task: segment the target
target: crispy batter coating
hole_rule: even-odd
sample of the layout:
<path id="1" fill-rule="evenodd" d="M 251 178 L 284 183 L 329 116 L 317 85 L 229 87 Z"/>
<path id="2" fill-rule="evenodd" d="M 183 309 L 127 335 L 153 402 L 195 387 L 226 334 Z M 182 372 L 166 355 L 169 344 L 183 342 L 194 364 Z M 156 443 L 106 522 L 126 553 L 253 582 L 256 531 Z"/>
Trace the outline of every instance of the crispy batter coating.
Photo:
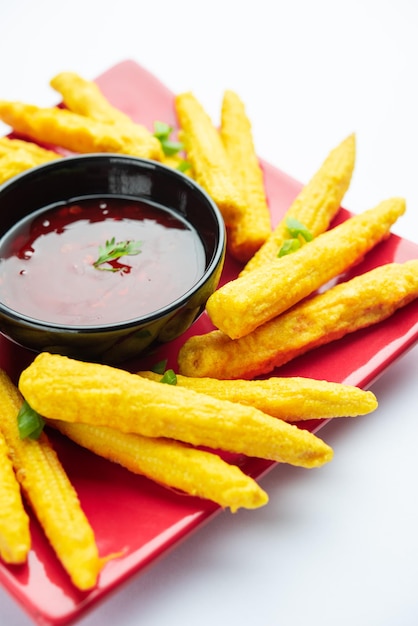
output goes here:
<path id="1" fill-rule="evenodd" d="M 201 104 L 190 91 L 176 95 L 175 100 L 175 107 L 181 130 L 181 138 L 185 146 L 188 160 L 192 166 L 194 179 L 201 185 L 217 204 L 227 226 L 234 223 L 244 213 L 244 203 L 242 195 L 236 184 L 229 159 L 219 133 Z"/>
<path id="2" fill-rule="evenodd" d="M 95 82 L 87 80 L 73 72 L 61 72 L 51 79 L 50 85 L 61 94 L 64 103 L 68 110 L 80 115 L 105 124 L 111 124 L 118 128 L 125 128 L 124 132 L 130 137 L 132 142 L 141 142 L 151 143 L 155 152 L 154 159 L 165 160 L 161 149 L 157 145 L 157 141 L 146 127 L 133 121 L 129 116 L 110 104 Z"/>
<path id="3" fill-rule="evenodd" d="M 405 201 L 401 198 L 392 198 L 382 202 L 376 207 L 350 218 L 334 228 L 320 235 L 315 239 L 295 252 L 263 266 L 231 281 L 213 293 L 208 300 L 206 310 L 214 325 L 232 339 L 241 338 L 263 324 L 276 317 L 361 260 L 365 254 L 380 241 L 389 235 L 391 226 L 405 212 Z"/>
<path id="4" fill-rule="evenodd" d="M 179 351 L 179 370 L 184 376 L 207 377 L 215 376 L 226 379 L 249 378 L 270 372 L 275 368 L 314 348 L 386 319 L 396 311 L 418 297 L 418 259 L 399 264 L 395 263 L 384 265 L 331 288 L 327 291 L 304 301 L 240 339 L 232 340 L 218 329 L 205 335 L 190 337 Z"/>
<path id="5" fill-rule="evenodd" d="M 253 406 L 265 413 L 289 422 L 294 422 L 315 419 L 325 419 L 339 417 L 352 417 L 369 413 L 377 408 L 377 399 L 371 391 L 365 391 L 354 386 L 301 377 L 274 377 L 262 380 L 227 380 L 205 377 L 201 378 L 176 374 L 177 385 L 184 387 L 225 400 Z M 161 379 L 161 375 L 148 371 L 141 371 L 137 374 L 157 382 Z"/>
<path id="6" fill-rule="evenodd" d="M 0 156 L 0 184 L 25 171 L 42 164 L 59 158 L 59 154 L 51 153 L 56 155 L 53 159 L 47 155 L 43 161 L 24 149 L 12 150 L 3 156 Z"/>
<path id="7" fill-rule="evenodd" d="M 6 563 L 17 564 L 25 562 L 31 546 L 31 540 L 29 526 L 29 518 L 25 510 L 22 499 L 19 484 L 15 475 L 12 462 L 10 458 L 9 450 L 4 437 L 0 429 L 0 556 Z"/>
<path id="8" fill-rule="evenodd" d="M 19 383 L 20 390 L 32 408 L 48 418 L 105 426 L 150 437 L 167 437 L 195 445 L 205 446 L 305 467 L 317 467 L 332 459 L 332 449 L 320 439 L 311 433 L 267 415 L 252 407 L 224 401 L 180 387 L 155 382 L 113 367 L 92 363 L 81 362 L 63 356 L 41 353 L 21 375 Z"/>
<path id="9" fill-rule="evenodd" d="M 283 243 L 289 237 L 286 223 L 286 219 L 290 217 L 295 218 L 305 226 L 314 237 L 326 231 L 339 209 L 344 196 L 350 185 L 355 164 L 356 150 L 355 135 L 351 134 L 331 151 L 318 170 L 311 179 L 302 189 L 272 233 L 263 245 L 248 262 L 240 274 L 244 274 L 261 266 L 277 258 L 278 253 Z"/>
<path id="10" fill-rule="evenodd" d="M 54 420 L 48 420 L 54 427 L 80 445 L 113 462 L 120 464 L 131 472 L 145 476 L 165 486 L 180 490 L 191 495 L 209 499 L 235 513 L 239 508 L 255 509 L 265 505 L 269 497 L 254 480 L 242 472 L 237 466 L 227 463 L 219 455 L 192 447 L 170 439 L 145 437 L 135 434 L 123 433 L 113 428 L 83 424 L 77 424 Z"/>
<path id="11" fill-rule="evenodd" d="M 255 150 L 251 124 L 242 101 L 234 91 L 226 90 L 222 100 L 220 135 L 230 161 L 233 173 L 244 197 L 244 210 L 230 226 L 228 230 L 228 249 L 235 258 L 242 262 L 247 262 L 267 239 L 271 232 L 270 214 L 265 191 L 263 174 Z"/>
<path id="12" fill-rule="evenodd" d="M 102 122 L 114 124 L 134 125 L 131 118 L 115 107 L 111 105 L 96 83 L 85 79 L 79 75 L 73 72 L 66 71 L 58 74 L 53 77 L 50 82 L 51 87 L 61 94 L 63 102 L 68 109 L 73 112 Z"/>
<path id="13" fill-rule="evenodd" d="M 27 154 L 32 156 L 35 163 L 41 163 L 60 158 L 61 155 L 55 152 L 42 147 L 34 143 L 27 141 L 13 138 L 4 137 L 0 137 L 0 158 L 9 154 L 23 151 Z"/>
<path id="14" fill-rule="evenodd" d="M 130 127 L 105 123 L 59 108 L 43 108 L 29 104 L 0 100 L 0 119 L 11 127 L 17 132 L 35 141 L 55 145 L 77 153 L 112 152 L 125 154 L 158 160 L 161 155 L 161 144 L 150 132 L 132 133 Z"/>
<path id="15" fill-rule="evenodd" d="M 69 574 L 74 585 L 83 590 L 91 589 L 95 584 L 104 561 L 99 558 L 93 531 L 80 505 L 78 497 L 45 433 L 38 440 L 20 439 L 17 424 L 17 416 L 23 400 L 20 394 L 5 372 L 0 370 L 0 401 L 1 425 L 10 453 L 17 478 L 23 490 L 58 557 Z"/>

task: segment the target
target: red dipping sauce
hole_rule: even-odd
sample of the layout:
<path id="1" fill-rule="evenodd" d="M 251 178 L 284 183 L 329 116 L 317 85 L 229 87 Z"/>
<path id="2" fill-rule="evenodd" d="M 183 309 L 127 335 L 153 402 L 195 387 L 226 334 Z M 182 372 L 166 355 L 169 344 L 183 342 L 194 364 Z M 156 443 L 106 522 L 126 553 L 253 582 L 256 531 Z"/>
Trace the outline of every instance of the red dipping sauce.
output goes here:
<path id="1" fill-rule="evenodd" d="M 190 290 L 202 276 L 205 269 L 205 252 L 199 236 L 192 226 L 172 210 L 131 198 L 82 198 L 70 204 L 51 206 L 24 219 L 6 233 L 0 242 L 0 298 L 3 303 L 17 312 L 42 321 L 74 326 L 91 326 L 127 321 L 156 311 L 170 304 Z M 125 255 L 95 268 L 101 250 L 113 237 L 116 242 L 138 244 L 139 254 Z"/>

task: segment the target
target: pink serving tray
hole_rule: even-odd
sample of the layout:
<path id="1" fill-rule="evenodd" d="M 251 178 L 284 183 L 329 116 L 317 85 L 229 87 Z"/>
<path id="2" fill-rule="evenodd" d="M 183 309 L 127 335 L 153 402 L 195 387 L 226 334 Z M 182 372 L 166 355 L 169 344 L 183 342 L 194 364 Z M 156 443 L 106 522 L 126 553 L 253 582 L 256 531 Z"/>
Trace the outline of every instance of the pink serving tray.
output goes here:
<path id="1" fill-rule="evenodd" d="M 33 546 L 26 565 L 9 567 L 0 562 L 0 582 L 37 624 L 58 626 L 72 622 L 122 584 L 150 564 L 221 510 L 213 503 L 171 491 L 95 456 L 56 434 L 52 435 L 57 451 L 79 495 L 83 507 L 95 531 L 101 555 L 122 552 L 123 556 L 109 562 L 102 571 L 97 587 L 89 593 L 80 592 L 74 587 L 52 551 L 38 523 L 32 516 L 31 527 Z M 384 322 L 363 331 L 359 331 L 297 359 L 274 372 L 281 376 L 298 375 L 368 387 L 396 359 L 416 342 L 418 334 L 418 301 L 415 301 Z M 176 125 L 172 93 L 153 76 L 134 62 L 126 61 L 111 68 L 97 79 L 98 85 L 113 104 L 152 130 L 155 119 Z M 273 225 L 277 222 L 301 188 L 301 184 L 267 163 L 262 162 Z M 384 263 L 418 258 L 418 245 L 391 234 L 389 239 L 377 246 L 355 270 L 357 274 Z M 21 370 L 34 356 L 0 336 L 0 364 L 16 381 Z M 168 358 L 168 366 L 176 369 L 176 356 L 185 336 L 135 364 L 129 364 L 129 368 L 146 368 L 163 358 Z M 232 457 L 249 474 L 257 479 L 274 465 L 270 462 L 242 457 Z M 236 276 L 240 266 L 228 257 L 222 277 L 222 283 Z M 201 334 L 212 328 L 209 319 L 203 314 L 188 334 Z M 342 208 L 335 222 L 348 218 L 348 212 Z M 324 425 L 312 422 L 305 426 L 313 431 Z"/>

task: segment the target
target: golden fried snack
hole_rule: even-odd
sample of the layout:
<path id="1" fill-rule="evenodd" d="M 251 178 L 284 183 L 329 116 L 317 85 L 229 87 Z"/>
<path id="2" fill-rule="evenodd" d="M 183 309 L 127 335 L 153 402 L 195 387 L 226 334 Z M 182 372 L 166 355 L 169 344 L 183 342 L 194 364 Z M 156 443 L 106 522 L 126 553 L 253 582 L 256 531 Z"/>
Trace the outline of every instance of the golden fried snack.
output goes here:
<path id="1" fill-rule="evenodd" d="M 31 546 L 31 540 L 29 526 L 29 518 L 25 510 L 22 500 L 19 484 L 16 478 L 7 445 L 0 429 L 0 557 L 5 562 L 11 564 L 19 564 L 25 562 Z"/>
<path id="2" fill-rule="evenodd" d="M 401 198 L 392 198 L 382 202 L 376 207 L 350 218 L 334 228 L 320 235 L 315 239 L 295 252 L 263 266 L 227 283 L 212 294 L 207 301 L 206 310 L 214 325 L 232 339 L 240 338 L 253 331 L 258 327 L 281 314 L 330 280 L 360 261 L 364 255 L 378 243 L 389 235 L 391 226 L 405 212 L 405 201 Z"/>
<path id="3" fill-rule="evenodd" d="M 326 231 L 339 209 L 344 196 L 349 187 L 354 169 L 356 152 L 355 135 L 351 134 L 336 147 L 329 154 L 318 170 L 297 196 L 281 220 L 263 245 L 248 262 L 241 272 L 241 275 L 253 270 L 277 258 L 280 248 L 289 235 L 286 223 L 287 218 L 294 218 L 304 225 L 314 237 Z"/>
<path id="4" fill-rule="evenodd" d="M 271 232 L 270 214 L 265 192 L 263 173 L 256 154 L 253 140 L 251 124 L 242 101 L 234 91 L 228 90 L 224 93 L 222 104 L 220 134 L 236 179 L 236 183 L 242 191 L 245 203 L 243 212 L 230 226 L 228 230 L 228 245 L 230 253 L 241 262 L 247 262 L 267 239 Z"/>
<path id="5" fill-rule="evenodd" d="M 131 118 L 115 107 L 111 105 L 95 82 L 87 80 L 73 72 L 61 72 L 52 78 L 50 82 L 51 87 L 61 94 L 64 104 L 70 111 L 105 123 L 129 125 L 134 125 Z"/>
<path id="6" fill-rule="evenodd" d="M 74 585 L 83 590 L 91 589 L 95 584 L 104 561 L 99 558 L 93 531 L 81 508 L 78 497 L 45 433 L 37 440 L 27 438 L 20 439 L 17 422 L 17 416 L 23 400 L 20 394 L 5 372 L 0 370 L 0 409 L 2 430 L 8 446 L 17 478 L 23 490 L 59 559 L 70 576 Z"/>
<path id="7" fill-rule="evenodd" d="M 59 158 L 59 155 L 51 152 L 50 154 L 55 154 L 54 158 L 46 156 L 44 161 L 41 161 L 38 157 L 23 149 L 13 150 L 3 156 L 0 156 L 0 184 L 25 171 L 42 164 Z"/>
<path id="8" fill-rule="evenodd" d="M 308 299 L 267 323 L 241 339 L 232 340 L 218 329 L 205 335 L 191 337 L 181 348 L 178 361 L 180 373 L 186 376 L 205 377 L 215 376 L 223 379 L 249 378 L 270 372 L 275 368 L 312 349 L 340 338 L 359 329 L 370 326 L 389 317 L 397 310 L 418 297 L 418 259 L 399 264 L 386 264 L 333 287 L 321 294 Z"/>
<path id="9" fill-rule="evenodd" d="M 52 160 L 54 160 L 62 156 L 53 151 L 49 150 L 31 142 L 18 139 L 13 139 L 6 137 L 0 137 L 0 157 L 23 151 L 28 155 L 32 156 L 34 163 L 39 164 Z"/>
<path id="10" fill-rule="evenodd" d="M 267 414 L 289 422 L 294 422 L 315 419 L 324 419 L 340 417 L 353 417 L 366 414 L 375 410 L 378 405 L 375 395 L 370 391 L 365 391 L 354 386 L 301 377 L 274 377 L 263 380 L 227 380 L 205 377 L 201 378 L 176 374 L 177 385 L 224 400 L 253 406 Z M 151 371 L 139 371 L 139 375 L 158 382 L 162 376 Z"/>
<path id="11" fill-rule="evenodd" d="M 142 134 L 131 132 L 129 126 L 117 126 L 97 121 L 60 108 L 42 108 L 29 104 L 1 100 L 0 105 L 0 119 L 20 134 L 24 135 L 34 141 L 55 145 L 77 153 L 112 152 L 125 154 L 157 160 L 161 157 L 161 145 L 157 138 L 147 131 Z"/>
<path id="12" fill-rule="evenodd" d="M 134 473 L 143 475 L 165 486 L 181 490 L 187 494 L 209 499 L 235 513 L 239 508 L 255 509 L 265 505 L 269 497 L 254 480 L 242 472 L 237 466 L 229 464 L 218 455 L 192 447 L 170 439 L 145 437 L 135 434 L 123 433 L 113 428 L 53 420 L 47 420 L 51 425 L 80 445 L 105 458 L 121 465 Z"/>
<path id="13" fill-rule="evenodd" d="M 150 140 L 151 134 L 146 127 L 133 121 L 130 117 L 112 105 L 109 102 L 95 82 L 87 80 L 75 73 L 71 72 L 62 72 L 53 77 L 49 84 L 62 95 L 64 105 L 72 112 L 102 123 L 114 125 L 119 128 L 125 126 L 125 131 L 131 138 L 139 143 Z M 163 153 L 159 150 L 157 155 L 159 160 L 166 161 Z M 152 144 L 156 145 L 153 137 Z"/>
<path id="14" fill-rule="evenodd" d="M 192 165 L 194 179 L 201 185 L 217 204 L 227 226 L 234 223 L 244 212 L 244 203 L 242 195 L 235 182 L 230 162 L 220 136 L 203 107 L 192 93 L 187 92 L 175 96 L 175 107 L 181 130 L 181 138 L 184 144 L 187 155 L 187 159 Z"/>
<path id="15" fill-rule="evenodd" d="M 150 437 L 166 437 L 199 446 L 205 446 L 305 467 L 317 467 L 332 459 L 332 449 L 313 434 L 265 414 L 252 407 L 227 402 L 183 388 L 152 381 L 113 367 L 92 363 L 81 362 L 63 356 L 41 353 L 20 376 L 19 387 L 30 406 L 39 413 L 47 418 L 105 426 Z"/>

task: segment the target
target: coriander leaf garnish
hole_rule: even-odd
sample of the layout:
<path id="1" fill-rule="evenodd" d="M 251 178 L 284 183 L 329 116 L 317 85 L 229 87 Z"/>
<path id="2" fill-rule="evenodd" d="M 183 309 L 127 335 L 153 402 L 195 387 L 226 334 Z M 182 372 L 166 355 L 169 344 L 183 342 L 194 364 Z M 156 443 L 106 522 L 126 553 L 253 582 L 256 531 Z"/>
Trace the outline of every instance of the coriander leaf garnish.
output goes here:
<path id="1" fill-rule="evenodd" d="M 34 410 L 30 406 L 25 400 L 20 409 L 17 417 L 19 434 L 20 439 L 24 439 L 28 437 L 32 439 L 38 439 L 40 436 L 43 430 L 45 422 L 43 418 Z"/>
<path id="2" fill-rule="evenodd" d="M 178 141 L 174 141 L 170 139 L 170 136 L 173 131 L 173 127 L 165 123 L 157 120 L 154 124 L 154 135 L 160 142 L 163 151 L 166 156 L 172 156 L 180 152 L 183 148 L 183 144 Z"/>
<path id="3" fill-rule="evenodd" d="M 141 251 L 141 246 L 142 242 L 126 240 L 127 241 L 116 242 L 115 237 L 110 240 L 106 240 L 105 246 L 99 246 L 99 258 L 92 264 L 96 269 L 115 272 L 120 271 L 121 267 L 107 267 L 106 264 L 108 264 L 119 259 L 124 256 L 133 256 L 138 255 Z"/>

